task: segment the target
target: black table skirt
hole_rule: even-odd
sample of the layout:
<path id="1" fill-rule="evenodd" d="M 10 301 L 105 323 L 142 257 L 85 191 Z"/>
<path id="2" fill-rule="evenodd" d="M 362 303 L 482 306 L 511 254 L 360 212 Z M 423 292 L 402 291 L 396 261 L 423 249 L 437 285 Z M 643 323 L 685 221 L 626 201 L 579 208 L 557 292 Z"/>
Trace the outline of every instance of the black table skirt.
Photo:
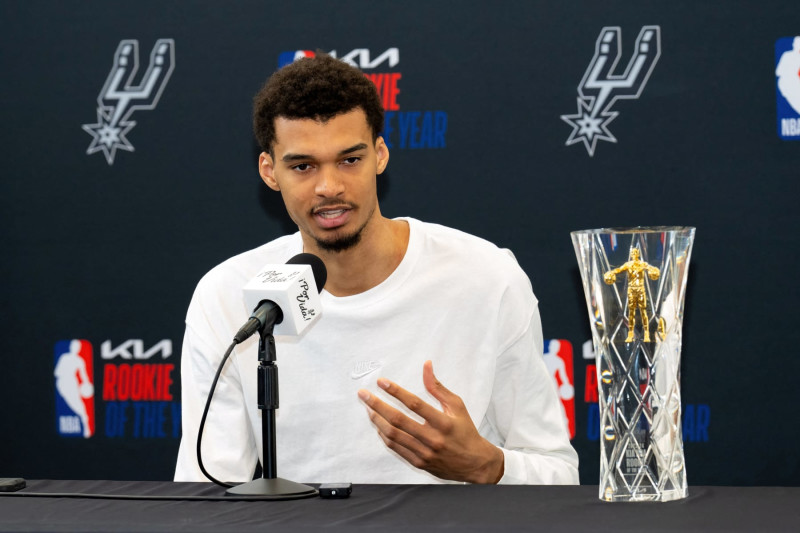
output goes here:
<path id="1" fill-rule="evenodd" d="M 597 486 L 488 486 L 466 485 L 355 485 L 350 499 L 330 500 L 315 498 L 286 501 L 237 501 L 225 497 L 223 489 L 208 483 L 28 480 L 26 490 L 0 497 L 0 531 L 137 531 L 146 532 L 169 531 L 213 532 L 281 531 L 304 532 L 327 528 L 335 530 L 428 531 L 615 531 L 800 531 L 800 487 L 691 487 L 688 499 L 664 503 L 607 503 L 599 500 Z M 101 496 L 136 495 L 143 499 L 114 499 Z M 197 497 L 212 498 L 208 502 L 192 499 Z"/>

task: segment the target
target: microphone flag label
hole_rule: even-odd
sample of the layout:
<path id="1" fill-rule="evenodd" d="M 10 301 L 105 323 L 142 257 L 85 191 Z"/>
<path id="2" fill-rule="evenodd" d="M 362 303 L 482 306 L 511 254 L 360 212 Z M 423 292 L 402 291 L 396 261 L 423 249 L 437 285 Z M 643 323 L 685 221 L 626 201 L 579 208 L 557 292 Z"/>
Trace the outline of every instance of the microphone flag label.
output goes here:
<path id="1" fill-rule="evenodd" d="M 57 430 L 59 435 L 69 437 L 78 437 L 89 438 L 95 433 L 94 381 L 92 345 L 86 340 L 72 339 L 55 342 L 54 367 Z"/>
<path id="2" fill-rule="evenodd" d="M 320 296 L 317 290 L 312 267 L 308 265 L 299 264 L 267 265 L 250 281 L 244 286 L 243 293 L 244 301 L 248 312 L 252 312 L 265 300 L 271 301 L 279 306 L 283 314 L 283 318 L 280 323 L 276 324 L 273 331 L 275 335 L 299 335 L 319 317 L 322 311 L 321 307 Z"/>

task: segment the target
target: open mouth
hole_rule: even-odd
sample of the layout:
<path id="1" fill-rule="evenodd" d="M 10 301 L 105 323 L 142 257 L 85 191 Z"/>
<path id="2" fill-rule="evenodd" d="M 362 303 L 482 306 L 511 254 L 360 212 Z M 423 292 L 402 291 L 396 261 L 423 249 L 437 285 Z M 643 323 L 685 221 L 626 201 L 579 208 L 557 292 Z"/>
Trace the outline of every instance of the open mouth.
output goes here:
<path id="1" fill-rule="evenodd" d="M 315 209 L 312 213 L 319 226 L 325 229 L 329 229 L 338 227 L 344 225 L 349 219 L 352 208 L 348 206 L 332 206 L 328 207 L 320 207 Z"/>
<path id="2" fill-rule="evenodd" d="M 331 219 L 336 218 L 342 215 L 347 209 L 335 209 L 337 210 L 320 211 L 316 213 L 316 215 L 325 219 Z"/>

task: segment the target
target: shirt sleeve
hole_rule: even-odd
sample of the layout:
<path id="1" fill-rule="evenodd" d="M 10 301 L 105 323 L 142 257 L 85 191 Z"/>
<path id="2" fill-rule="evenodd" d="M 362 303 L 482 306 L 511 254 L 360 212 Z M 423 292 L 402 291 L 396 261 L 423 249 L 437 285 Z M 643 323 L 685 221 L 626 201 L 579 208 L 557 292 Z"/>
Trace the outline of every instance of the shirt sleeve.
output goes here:
<path id="1" fill-rule="evenodd" d="M 198 465 L 196 446 L 199 426 L 210 388 L 220 362 L 232 339 L 233 333 L 228 338 L 225 334 L 229 328 L 222 324 L 214 324 L 205 312 L 199 287 L 189 308 L 181 358 L 182 437 L 179 449 L 174 481 L 208 481 Z M 256 442 L 248 420 L 246 401 L 256 401 L 255 398 L 243 398 L 240 374 L 234 351 L 224 367 L 216 387 L 207 417 L 202 438 L 202 456 L 203 464 L 208 473 L 220 481 L 242 482 L 251 480 L 258 459 Z"/>
<path id="2" fill-rule="evenodd" d="M 496 438 L 488 440 L 498 443 L 504 454 L 504 472 L 499 484 L 554 484 L 567 485 L 578 484 L 578 456 L 570 444 L 563 411 L 557 396 L 554 383 L 546 368 L 542 355 L 543 345 L 540 316 L 535 304 L 528 329 L 498 356 L 491 402 L 487 414 L 487 421 Z"/>

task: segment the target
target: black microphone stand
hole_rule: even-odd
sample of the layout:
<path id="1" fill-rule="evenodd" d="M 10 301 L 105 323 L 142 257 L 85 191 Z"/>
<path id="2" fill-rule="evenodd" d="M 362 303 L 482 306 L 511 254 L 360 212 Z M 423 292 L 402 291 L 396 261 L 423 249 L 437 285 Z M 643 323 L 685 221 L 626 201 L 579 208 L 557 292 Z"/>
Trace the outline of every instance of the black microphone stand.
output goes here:
<path id="1" fill-rule="evenodd" d="M 277 477 L 277 465 L 276 426 L 275 410 L 279 407 L 278 370 L 276 363 L 276 350 L 273 332 L 274 326 L 281 316 L 279 308 L 275 307 L 268 315 L 263 328 L 259 329 L 260 338 L 258 352 L 259 363 L 258 372 L 258 408 L 262 410 L 262 454 L 263 460 L 262 477 L 228 489 L 225 494 L 268 500 L 297 499 L 318 496 L 318 491 L 312 487 Z"/>

